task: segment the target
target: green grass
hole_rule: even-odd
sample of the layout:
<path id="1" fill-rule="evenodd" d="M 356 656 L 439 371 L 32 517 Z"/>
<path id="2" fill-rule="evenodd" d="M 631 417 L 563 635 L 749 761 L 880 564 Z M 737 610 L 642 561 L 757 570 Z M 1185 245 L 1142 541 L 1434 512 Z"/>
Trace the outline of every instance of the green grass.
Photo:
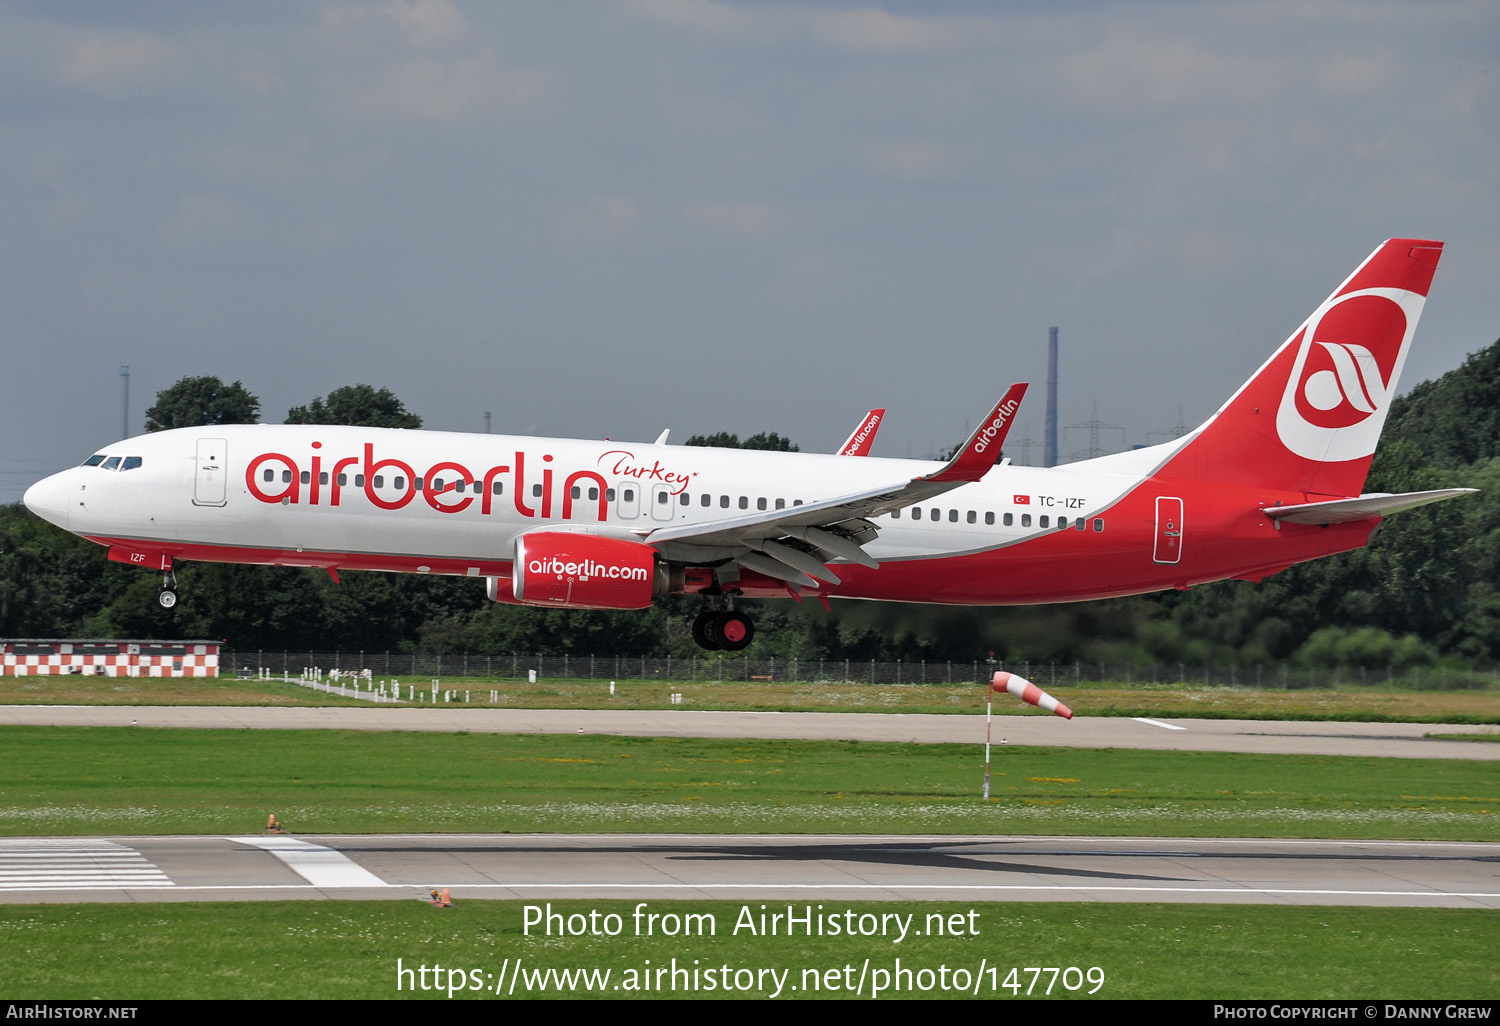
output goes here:
<path id="1" fill-rule="evenodd" d="M 0 728 L 0 835 L 235 833 L 260 829 L 271 812 L 295 833 L 420 832 L 999 833 L 1410 838 L 1491 840 L 1500 835 L 1500 765 L 1494 762 L 1007 747 L 995 749 L 991 801 L 979 799 L 983 766 L 980 746 L 593 736 L 114 728 L 7 728 Z"/>
<path id="2" fill-rule="evenodd" d="M 631 901 L 552 902 L 555 913 L 617 913 L 623 931 L 615 937 L 524 935 L 521 902 L 466 901 L 439 911 L 418 902 L 329 902 L 0 906 L 0 999 L 287 999 L 411 997 L 447 1001 L 447 989 L 420 990 L 435 977 L 416 974 L 397 992 L 397 968 L 443 967 L 436 979 L 467 985 L 453 998 L 477 997 L 467 983 L 492 984 L 505 967 L 610 970 L 604 997 L 723 997 L 723 990 L 686 993 L 608 989 L 650 968 L 744 969 L 786 972 L 783 998 L 808 996 L 803 970 L 835 971 L 840 987 L 857 981 L 869 959 L 865 997 L 879 969 L 891 983 L 898 958 L 913 985 L 926 979 L 919 972 L 999 966 L 993 981 L 1003 985 L 1011 967 L 1099 967 L 1104 977 L 1096 998 L 1297 999 L 1494 999 L 1500 992 L 1493 955 L 1500 943 L 1500 918 L 1491 910 L 1034 903 L 981 904 L 823 903 L 822 913 L 911 914 L 917 930 L 935 913 L 961 915 L 965 936 L 909 936 L 899 945 L 884 937 L 759 937 L 732 930 L 744 907 L 758 916 L 762 902 L 651 902 L 648 912 L 712 914 L 718 926 L 714 937 L 634 937 Z M 1020 972 L 1013 979 L 1023 992 L 1036 978 L 1034 997 L 1042 997 L 1050 976 Z M 1058 976 L 1050 999 L 1087 997 L 1091 982 L 1069 994 Z M 986 971 L 981 996 L 1013 997 L 1003 986 L 991 995 Z M 945 997 L 936 989 L 883 997 Z M 578 985 L 550 997 L 588 996 Z M 784 911 L 787 902 L 765 902 L 769 911 Z M 752 990 L 726 996 L 769 996 Z M 848 997 L 844 989 L 817 996 Z"/>

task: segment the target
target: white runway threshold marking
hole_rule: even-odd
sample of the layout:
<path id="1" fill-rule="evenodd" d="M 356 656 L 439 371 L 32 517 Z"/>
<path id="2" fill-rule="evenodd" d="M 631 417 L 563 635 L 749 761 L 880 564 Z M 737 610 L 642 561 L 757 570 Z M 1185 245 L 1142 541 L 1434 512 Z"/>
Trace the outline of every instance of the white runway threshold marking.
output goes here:
<path id="1" fill-rule="evenodd" d="M 138 851 L 111 841 L 87 839 L 0 839 L 0 890 L 62 890 L 173 887 L 172 881 Z"/>
<path id="2" fill-rule="evenodd" d="M 263 849 L 272 854 L 314 886 L 333 888 L 368 887 L 388 887 L 386 883 L 336 850 L 292 837 L 271 835 L 267 836 L 231 837 L 227 840 Z"/>
<path id="3" fill-rule="evenodd" d="M 1178 731 L 1185 730 L 1186 728 L 1153 719 L 1141 717 L 1134 717 L 1134 721 L 1170 730 L 1174 730 Z"/>

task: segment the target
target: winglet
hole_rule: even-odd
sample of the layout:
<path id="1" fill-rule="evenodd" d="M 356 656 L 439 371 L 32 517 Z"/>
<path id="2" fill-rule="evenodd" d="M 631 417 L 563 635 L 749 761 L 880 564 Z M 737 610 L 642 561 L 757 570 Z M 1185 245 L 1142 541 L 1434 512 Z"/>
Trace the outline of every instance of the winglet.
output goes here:
<path id="1" fill-rule="evenodd" d="M 838 456 L 864 456 L 868 454 L 886 410 L 882 408 L 870 410 L 854 431 L 837 451 Z"/>
<path id="2" fill-rule="evenodd" d="M 957 482 L 972 482 L 981 480 L 996 462 L 1017 410 L 1028 387 L 1026 383 L 1017 383 L 1013 385 L 948 464 L 935 474 L 924 477 L 924 481 L 940 483 Z"/>

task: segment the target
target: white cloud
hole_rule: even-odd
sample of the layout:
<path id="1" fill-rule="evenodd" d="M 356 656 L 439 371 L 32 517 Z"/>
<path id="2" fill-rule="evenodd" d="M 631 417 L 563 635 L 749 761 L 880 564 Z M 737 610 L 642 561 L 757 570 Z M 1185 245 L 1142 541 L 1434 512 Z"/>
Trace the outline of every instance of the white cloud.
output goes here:
<path id="1" fill-rule="evenodd" d="M 567 248 L 592 246 L 625 239 L 634 235 L 640 221 L 637 201 L 632 197 L 599 195 L 564 211 L 557 221 L 556 236 L 558 243 Z"/>
<path id="2" fill-rule="evenodd" d="M 948 152 L 944 148 L 926 143 L 884 143 L 868 146 L 865 153 L 866 164 L 879 176 L 906 181 L 919 181 L 930 180 L 941 175 L 951 164 Z"/>
<path id="3" fill-rule="evenodd" d="M 1060 67 L 1069 95 L 1081 105 L 1112 110 L 1139 110 L 1267 100 L 1286 86 L 1288 68 L 1274 57 L 1240 56 L 1213 50 L 1192 38 L 1152 36 L 1130 28 L 1112 30 L 1098 45 L 1062 59 Z"/>
<path id="4" fill-rule="evenodd" d="M 64 67 L 65 78 L 72 83 L 98 88 L 139 82 L 148 79 L 168 66 L 176 55 L 176 49 L 157 37 L 143 32 L 92 30 L 71 43 Z"/>
<path id="5" fill-rule="evenodd" d="M 690 218 L 702 226 L 740 236 L 755 238 L 762 238 L 769 234 L 774 224 L 774 212 L 769 205 L 749 203 L 703 203 L 690 206 L 687 211 Z"/>
<path id="6" fill-rule="evenodd" d="M 932 51 L 963 45 L 973 39 L 973 28 L 983 23 L 954 18 L 928 18 L 894 14 L 872 7 L 828 11 L 814 6 L 774 5 L 740 7 L 711 0 L 635 0 L 628 6 L 639 16 L 713 36 L 749 43 L 810 41 L 844 51 L 860 53 L 908 53 Z"/>
<path id="7" fill-rule="evenodd" d="M 1366 95 L 1383 89 L 1393 83 L 1399 70 L 1394 56 L 1388 52 L 1369 57 L 1358 57 L 1346 55 L 1336 55 L 1326 61 L 1318 74 L 1318 83 L 1324 89 L 1337 95 L 1348 96 Z"/>

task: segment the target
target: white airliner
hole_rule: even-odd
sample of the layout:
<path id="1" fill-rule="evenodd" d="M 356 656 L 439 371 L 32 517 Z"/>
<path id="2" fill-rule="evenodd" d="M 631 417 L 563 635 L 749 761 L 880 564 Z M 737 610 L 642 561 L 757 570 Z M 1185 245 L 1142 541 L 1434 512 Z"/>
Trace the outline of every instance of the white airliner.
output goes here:
<path id="1" fill-rule="evenodd" d="M 1362 546 L 1385 514 L 1468 492 L 1467 488 L 1393 495 L 1360 494 L 1441 250 L 1441 243 L 1403 239 L 1381 245 L 1206 423 L 1174 442 L 1045 470 L 996 463 L 1025 386 L 1013 386 L 948 462 L 348 427 L 252 425 L 179 429 L 122 440 L 28 489 L 25 505 L 52 523 L 107 547 L 109 558 L 162 573 L 161 606 L 176 605 L 174 562 L 192 560 L 327 568 L 443 574 L 483 578 L 496 601 L 571 608 L 643 609 L 670 592 L 697 593 L 705 600 L 693 633 L 703 647 L 739 650 L 750 643 L 754 625 L 735 605 L 740 598 L 831 597 L 961 604 L 1027 604 L 1123 596 L 1231 578 L 1259 580 L 1295 563 Z M 884 411 L 873 411 L 839 453 L 862 454 Z"/>

